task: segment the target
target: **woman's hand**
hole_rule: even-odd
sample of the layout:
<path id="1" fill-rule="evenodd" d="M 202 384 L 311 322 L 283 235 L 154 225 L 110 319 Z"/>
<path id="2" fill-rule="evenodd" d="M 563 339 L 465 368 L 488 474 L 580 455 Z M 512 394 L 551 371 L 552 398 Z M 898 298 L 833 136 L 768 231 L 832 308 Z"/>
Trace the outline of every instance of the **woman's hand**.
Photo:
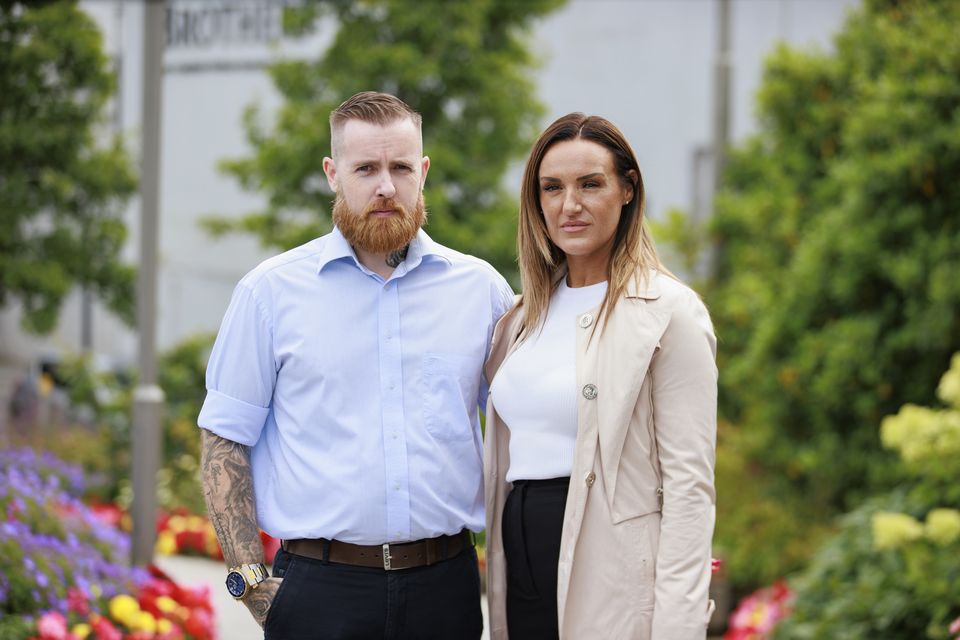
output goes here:
<path id="1" fill-rule="evenodd" d="M 258 585 L 243 601 L 251 613 L 258 624 L 263 628 L 271 606 L 281 583 L 283 579 L 275 577 L 270 577 Z"/>

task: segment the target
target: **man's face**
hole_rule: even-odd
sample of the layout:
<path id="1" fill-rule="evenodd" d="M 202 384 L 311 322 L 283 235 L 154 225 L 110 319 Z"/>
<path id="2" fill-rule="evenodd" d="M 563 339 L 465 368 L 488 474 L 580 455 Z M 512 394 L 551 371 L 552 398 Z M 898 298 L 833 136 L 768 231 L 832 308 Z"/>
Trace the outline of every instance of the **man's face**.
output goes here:
<path id="1" fill-rule="evenodd" d="M 324 158 L 324 169 L 331 187 L 337 195 L 334 211 L 334 221 L 347 240 L 357 249 L 384 255 L 407 245 L 425 220 L 422 192 L 430 160 L 422 156 L 420 134 L 415 124 L 410 119 L 400 119 L 384 126 L 357 120 L 347 120 L 339 134 L 333 158 Z"/>

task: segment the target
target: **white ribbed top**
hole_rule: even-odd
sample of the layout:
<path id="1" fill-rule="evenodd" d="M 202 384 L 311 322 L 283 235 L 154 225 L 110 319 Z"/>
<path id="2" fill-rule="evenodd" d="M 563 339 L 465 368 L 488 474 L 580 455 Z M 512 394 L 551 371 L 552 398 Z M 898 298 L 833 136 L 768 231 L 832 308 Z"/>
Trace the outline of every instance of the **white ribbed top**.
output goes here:
<path id="1" fill-rule="evenodd" d="M 601 303 L 607 289 L 607 282 L 572 289 L 563 281 L 553 294 L 542 330 L 529 337 L 503 362 L 491 386 L 493 402 L 498 414 L 510 431 L 509 449 L 510 465 L 506 475 L 506 481 L 555 478 L 571 475 L 577 430 L 576 337 L 578 317 Z"/>

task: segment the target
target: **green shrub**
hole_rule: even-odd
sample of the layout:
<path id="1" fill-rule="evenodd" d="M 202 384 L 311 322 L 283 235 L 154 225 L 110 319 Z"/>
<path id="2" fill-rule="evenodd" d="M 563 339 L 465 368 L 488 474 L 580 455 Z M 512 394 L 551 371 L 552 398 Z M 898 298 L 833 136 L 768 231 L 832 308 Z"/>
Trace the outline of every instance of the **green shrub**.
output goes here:
<path id="1" fill-rule="evenodd" d="M 81 408 L 93 416 L 93 425 L 76 425 L 48 432 L 34 439 L 34 445 L 52 452 L 65 459 L 82 465 L 87 473 L 98 482 L 89 496 L 127 506 L 132 496 L 130 484 L 130 441 L 134 377 L 123 372 L 95 372 L 87 358 L 75 358 L 62 363 L 58 372 L 67 389 L 74 407 Z M 186 340 L 160 356 L 157 381 L 165 393 L 161 470 L 158 475 L 159 505 L 169 510 L 184 508 L 193 513 L 202 513 L 205 509 L 199 481 L 199 432 L 196 422 L 205 394 L 205 368 L 214 336 L 201 335 Z"/>
<path id="2" fill-rule="evenodd" d="M 960 614 L 960 483 L 960 392 L 960 354 L 956 354 L 937 391 L 948 407 L 936 409 L 908 405 L 882 422 L 881 435 L 885 445 L 899 452 L 912 479 L 891 493 L 872 499 L 843 518 L 840 531 L 817 553 L 809 567 L 792 582 L 797 594 L 793 612 L 778 628 L 775 638 L 799 640 L 829 638 L 912 640 L 922 638 L 945 640 L 954 636 L 947 628 Z"/>

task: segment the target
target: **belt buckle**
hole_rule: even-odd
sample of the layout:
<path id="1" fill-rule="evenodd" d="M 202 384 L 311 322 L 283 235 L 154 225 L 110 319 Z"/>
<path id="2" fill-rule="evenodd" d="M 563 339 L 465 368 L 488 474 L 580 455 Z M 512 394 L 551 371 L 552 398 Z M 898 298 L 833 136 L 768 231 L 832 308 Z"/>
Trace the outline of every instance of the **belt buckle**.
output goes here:
<path id="1" fill-rule="evenodd" d="M 383 568 L 388 571 L 392 569 L 391 563 L 391 559 L 390 544 L 385 542 L 382 546 L 382 550 Z"/>

